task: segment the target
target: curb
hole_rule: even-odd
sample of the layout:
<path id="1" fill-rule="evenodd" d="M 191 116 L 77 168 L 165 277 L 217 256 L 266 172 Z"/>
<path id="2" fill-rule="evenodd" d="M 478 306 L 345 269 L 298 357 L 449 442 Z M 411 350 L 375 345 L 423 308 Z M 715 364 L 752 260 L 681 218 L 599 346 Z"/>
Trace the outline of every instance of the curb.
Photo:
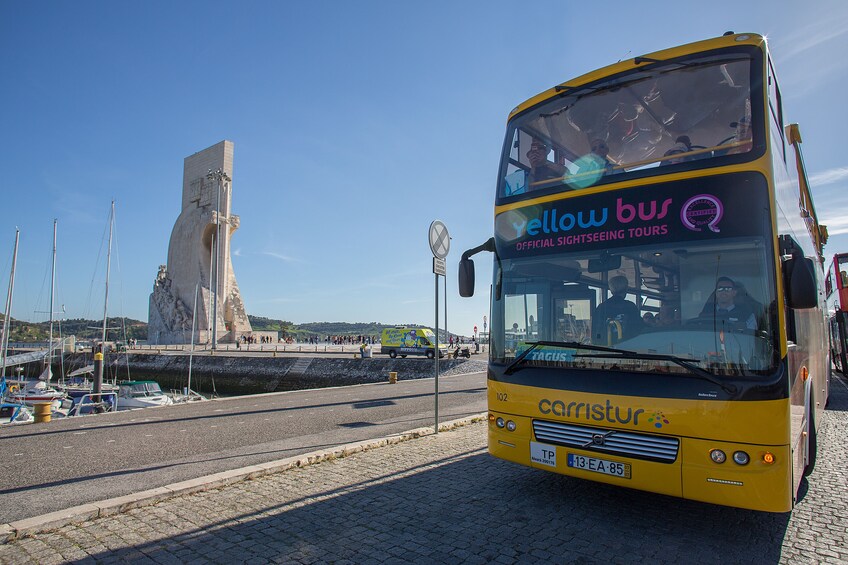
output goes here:
<path id="1" fill-rule="evenodd" d="M 399 443 L 434 434 L 433 426 L 414 429 L 394 435 L 355 443 L 344 444 L 322 451 L 315 451 L 278 460 L 213 474 L 123 496 L 85 504 L 50 513 L 0 525 L 0 544 L 52 530 L 68 525 L 122 513 L 134 508 L 152 505 L 169 498 L 218 488 L 231 484 L 343 457 L 357 453 Z M 447 431 L 487 419 L 487 413 L 480 414 L 439 424 L 439 431 Z"/>

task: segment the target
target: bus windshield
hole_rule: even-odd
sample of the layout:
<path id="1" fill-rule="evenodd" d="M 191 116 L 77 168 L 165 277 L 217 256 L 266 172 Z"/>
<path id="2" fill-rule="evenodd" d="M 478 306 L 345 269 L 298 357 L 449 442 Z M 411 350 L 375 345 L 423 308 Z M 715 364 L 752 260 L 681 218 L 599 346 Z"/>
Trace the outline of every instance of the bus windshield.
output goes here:
<path id="1" fill-rule="evenodd" d="M 673 171 L 670 167 L 682 170 L 693 166 L 704 167 L 704 159 L 716 159 L 717 164 L 749 159 L 764 145 L 760 116 L 752 114 L 751 99 L 759 94 L 752 87 L 752 68 L 757 64 L 749 52 L 724 52 L 719 55 L 651 62 L 636 71 L 574 89 L 562 88 L 562 94 L 519 115 L 509 124 L 499 180 L 499 199 L 539 190 L 581 189 L 602 183 Z"/>
<path id="2" fill-rule="evenodd" d="M 496 272 L 491 349 L 493 359 L 508 364 L 534 343 L 546 342 L 521 360 L 523 365 L 532 366 L 648 372 L 687 373 L 687 364 L 715 375 L 754 376 L 772 373 L 778 360 L 775 287 L 768 259 L 768 243 L 762 236 L 683 244 L 669 242 L 648 247 L 611 247 L 603 251 L 503 259 Z M 686 363 L 658 360 L 657 356 L 671 356 Z M 643 354 L 622 356 L 614 352 Z M 611 351 L 600 352 L 596 345 Z"/>

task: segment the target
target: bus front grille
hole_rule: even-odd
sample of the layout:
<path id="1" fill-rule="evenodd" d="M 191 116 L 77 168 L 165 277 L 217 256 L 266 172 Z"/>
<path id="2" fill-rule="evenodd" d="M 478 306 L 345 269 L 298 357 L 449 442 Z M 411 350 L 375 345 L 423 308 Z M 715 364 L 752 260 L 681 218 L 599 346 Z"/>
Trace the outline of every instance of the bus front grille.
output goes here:
<path id="1" fill-rule="evenodd" d="M 601 453 L 667 463 L 672 463 L 676 460 L 679 448 L 679 438 L 635 433 L 611 429 L 596 428 L 539 420 L 533 420 L 534 435 L 538 441 L 561 446 L 578 448 Z"/>

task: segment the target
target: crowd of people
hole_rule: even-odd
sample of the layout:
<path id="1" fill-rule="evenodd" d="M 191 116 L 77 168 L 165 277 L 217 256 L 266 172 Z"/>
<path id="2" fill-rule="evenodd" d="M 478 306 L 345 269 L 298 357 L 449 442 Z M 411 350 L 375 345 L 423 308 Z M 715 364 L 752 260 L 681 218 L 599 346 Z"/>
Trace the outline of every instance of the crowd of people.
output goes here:
<path id="1" fill-rule="evenodd" d="M 361 335 L 327 335 L 323 336 L 313 335 L 304 338 L 300 338 L 293 336 L 284 335 L 279 338 L 278 342 L 287 344 L 300 343 L 314 345 L 350 345 L 373 344 L 379 343 L 380 339 L 379 336 L 359 334 Z"/>

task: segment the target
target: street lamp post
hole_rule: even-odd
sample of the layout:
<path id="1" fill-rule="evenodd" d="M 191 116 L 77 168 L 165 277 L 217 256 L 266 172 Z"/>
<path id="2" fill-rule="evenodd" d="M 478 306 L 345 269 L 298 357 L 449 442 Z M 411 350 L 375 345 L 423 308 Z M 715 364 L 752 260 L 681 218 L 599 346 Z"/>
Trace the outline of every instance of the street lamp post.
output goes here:
<path id="1" fill-rule="evenodd" d="M 219 282 L 220 244 L 220 227 L 221 223 L 220 210 L 220 204 L 222 187 L 223 181 L 230 182 L 231 178 L 221 169 L 214 171 L 210 169 L 207 175 L 207 179 L 216 181 L 216 214 L 215 218 L 216 226 L 215 230 L 214 247 L 215 251 L 214 256 L 214 293 L 211 349 L 217 349 L 217 321 Z"/>

